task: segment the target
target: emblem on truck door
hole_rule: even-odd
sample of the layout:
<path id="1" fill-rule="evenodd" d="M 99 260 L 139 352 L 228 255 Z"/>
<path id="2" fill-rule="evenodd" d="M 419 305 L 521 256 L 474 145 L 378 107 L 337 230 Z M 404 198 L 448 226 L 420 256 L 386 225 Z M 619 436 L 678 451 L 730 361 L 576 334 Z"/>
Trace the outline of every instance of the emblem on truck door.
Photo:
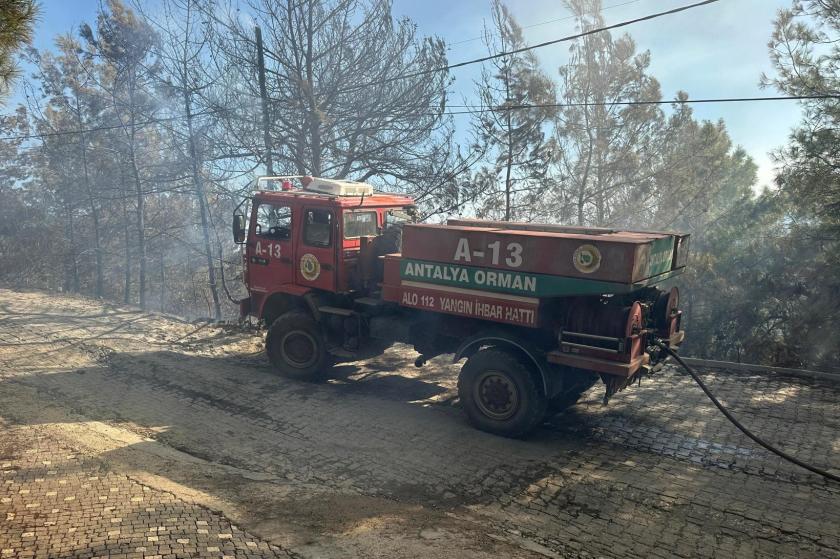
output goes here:
<path id="1" fill-rule="evenodd" d="M 320 263 L 314 255 L 310 253 L 306 253 L 301 257 L 300 266 L 301 275 L 308 281 L 314 281 L 319 277 L 321 269 Z"/>
<path id="2" fill-rule="evenodd" d="M 580 245 L 574 252 L 573 257 L 573 263 L 576 269 L 583 273 L 593 273 L 599 269 L 601 262 L 601 254 L 596 246 L 589 244 Z"/>

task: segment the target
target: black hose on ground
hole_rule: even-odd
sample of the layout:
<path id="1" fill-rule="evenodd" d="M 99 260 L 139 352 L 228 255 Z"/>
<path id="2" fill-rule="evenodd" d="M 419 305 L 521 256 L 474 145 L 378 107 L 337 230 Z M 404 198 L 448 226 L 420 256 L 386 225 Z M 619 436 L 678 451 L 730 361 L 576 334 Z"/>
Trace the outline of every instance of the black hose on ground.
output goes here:
<path id="1" fill-rule="evenodd" d="M 840 476 L 831 473 L 804 462 L 778 449 L 751 432 L 736 419 L 717 399 L 710 391 L 694 370 L 683 361 L 673 350 L 660 340 L 655 340 L 656 345 L 676 360 L 688 373 L 712 402 L 732 424 L 736 426 L 739 430 L 756 443 L 770 452 L 794 464 L 832 481 L 840 483 Z"/>

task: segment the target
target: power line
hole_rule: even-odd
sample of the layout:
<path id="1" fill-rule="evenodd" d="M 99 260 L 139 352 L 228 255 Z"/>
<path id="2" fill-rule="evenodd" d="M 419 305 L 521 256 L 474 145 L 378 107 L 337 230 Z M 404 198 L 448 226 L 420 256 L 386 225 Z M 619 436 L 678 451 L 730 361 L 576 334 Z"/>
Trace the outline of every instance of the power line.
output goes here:
<path id="1" fill-rule="evenodd" d="M 78 129 L 50 132 L 0 137 L 0 141 L 13 141 L 33 139 L 43 139 L 51 137 L 58 137 L 68 135 L 84 134 L 91 132 L 120 129 L 130 125 L 128 124 L 115 124 L 89 128 L 85 129 Z M 135 122 L 133 126 L 145 126 L 151 124 L 166 122 L 188 118 L 184 115 L 169 117 L 162 117 Z M 216 109 L 214 110 L 197 113 L 193 113 L 191 117 L 205 116 L 227 111 L 224 109 Z"/>
<path id="2" fill-rule="evenodd" d="M 558 103 L 536 104 L 504 105 L 496 107 L 478 108 L 461 111 L 450 111 L 443 113 L 447 115 L 478 114 L 489 112 L 501 112 L 511 110 L 521 110 L 543 108 L 586 107 L 609 106 L 633 106 L 656 105 L 717 103 L 774 101 L 828 99 L 840 99 L 840 95 L 834 94 L 827 94 L 823 95 L 774 96 L 756 97 L 735 97 L 690 99 L 625 101 L 591 102 Z M 448 105 L 452 107 L 471 107 L 468 105 Z"/>
<path id="3" fill-rule="evenodd" d="M 619 28 L 673 14 L 718 2 L 719 0 L 704 0 L 699 2 L 660 12 L 589 30 L 579 33 L 544 42 L 534 45 L 490 55 L 441 67 L 415 72 L 374 81 L 344 89 L 344 91 L 351 91 L 394 82 L 403 79 L 417 77 L 458 68 L 524 52 L 564 42 L 570 41 L 605 31 Z"/>
<path id="4" fill-rule="evenodd" d="M 469 105 L 448 105 L 452 107 L 464 107 L 468 110 L 421 113 L 415 113 L 425 116 L 453 116 L 469 114 L 481 114 L 491 112 L 502 112 L 512 110 L 524 110 L 542 108 L 586 107 L 609 106 L 643 106 L 647 105 L 696 104 L 746 102 L 784 101 L 793 100 L 840 99 L 840 95 L 825 94 L 821 95 L 742 97 L 660 100 L 589 102 L 534 104 L 508 105 L 504 106 L 481 108 L 473 108 Z M 93 132 L 123 128 L 126 125 L 109 125 L 99 127 L 14 136 L 0 137 L 0 141 L 11 141 L 83 134 Z M 136 127 L 188 118 L 183 115 L 153 119 L 135 123 Z M 218 109 L 209 111 L 194 113 L 193 117 L 204 116 L 226 112 L 228 109 Z"/>
<path id="5" fill-rule="evenodd" d="M 533 24 L 519 27 L 522 29 L 529 29 L 541 26 L 577 18 L 577 15 L 569 15 L 571 16 L 562 17 L 540 22 Z M 636 3 L 642 0 L 630 0 L 625 2 L 608 6 L 602 8 L 601 12 L 620 7 Z M 483 39 L 483 36 L 477 36 L 467 39 L 447 43 L 448 47 Z M 498 32 L 493 35 L 498 37 Z"/>

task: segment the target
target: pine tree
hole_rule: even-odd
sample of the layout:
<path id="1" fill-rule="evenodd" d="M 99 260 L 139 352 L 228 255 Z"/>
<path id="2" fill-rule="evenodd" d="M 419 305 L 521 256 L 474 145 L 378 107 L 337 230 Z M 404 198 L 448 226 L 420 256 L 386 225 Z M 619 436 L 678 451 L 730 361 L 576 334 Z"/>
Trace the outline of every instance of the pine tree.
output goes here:
<path id="1" fill-rule="evenodd" d="M 134 200 L 134 223 L 136 231 L 138 265 L 138 297 L 141 308 L 146 309 L 148 257 L 147 253 L 146 206 L 149 189 L 143 172 L 150 160 L 143 155 L 155 149 L 155 138 L 149 134 L 143 123 L 157 114 L 160 107 L 155 95 L 153 77 L 158 64 L 154 57 L 155 46 L 159 38 L 149 24 L 140 18 L 120 0 L 108 0 L 97 18 L 96 32 L 86 24 L 81 27 L 81 34 L 86 43 L 86 57 L 100 59 L 99 85 L 110 99 L 113 117 L 119 127 L 120 149 L 128 168 L 120 181 L 126 188 L 126 195 L 130 187 Z M 125 298 L 129 298 L 129 285 L 125 286 Z"/>
<path id="2" fill-rule="evenodd" d="M 626 214 L 625 208 L 650 189 L 659 153 L 656 144 L 657 134 L 663 127 L 663 113 L 654 105 L 622 105 L 618 101 L 660 100 L 661 94 L 658 81 L 647 73 L 650 62 L 650 52 L 637 53 L 635 43 L 628 34 L 614 39 L 607 31 L 579 38 L 570 48 L 569 62 L 561 68 L 560 102 L 565 104 L 559 115 L 556 132 L 561 153 L 556 172 L 561 185 L 549 202 L 555 214 L 581 225 L 610 225 Z M 603 26 L 600 0 L 570 0 L 566 3 L 577 17 L 581 31 Z"/>
<path id="3" fill-rule="evenodd" d="M 556 148 L 553 140 L 546 138 L 545 129 L 557 112 L 553 107 L 517 108 L 526 105 L 549 105 L 555 102 L 555 85 L 540 69 L 538 60 L 531 50 L 522 53 L 503 56 L 492 60 L 490 68 L 483 69 L 477 93 L 485 112 L 481 113 L 477 124 L 479 137 L 490 160 L 490 164 L 481 168 L 473 178 L 474 186 L 480 193 L 480 198 L 476 205 L 479 216 L 507 220 L 532 220 L 542 194 L 548 186 L 547 173 Z M 494 0 L 491 5 L 492 25 L 485 30 L 484 39 L 489 52 L 511 52 L 525 46 L 521 28 L 500 0 Z"/>
<path id="4" fill-rule="evenodd" d="M 14 58 L 15 54 L 22 46 L 31 40 L 34 25 L 37 17 L 38 9 L 35 0 L 4 0 L 0 5 L 0 97 L 4 96 L 9 92 L 12 82 L 18 74 L 18 68 Z"/>
<path id="5" fill-rule="evenodd" d="M 360 180 L 376 179 L 382 185 L 417 191 L 448 183 L 453 173 L 449 161 L 456 158 L 451 121 L 446 115 L 448 73 L 434 70 L 446 65 L 445 46 L 439 38 L 419 37 L 413 21 L 393 19 L 390 0 L 303 0 L 278 3 L 272 0 L 252 0 L 247 4 L 256 24 L 260 26 L 264 44 L 272 154 L 276 174 L 308 174 Z M 212 93 L 219 105 L 230 112 L 225 122 L 232 153 L 263 153 L 260 99 L 253 26 L 243 27 L 239 18 L 224 19 L 212 36 L 213 60 L 225 80 L 217 84 Z M 217 22 L 223 19 L 214 11 L 213 20 Z"/>

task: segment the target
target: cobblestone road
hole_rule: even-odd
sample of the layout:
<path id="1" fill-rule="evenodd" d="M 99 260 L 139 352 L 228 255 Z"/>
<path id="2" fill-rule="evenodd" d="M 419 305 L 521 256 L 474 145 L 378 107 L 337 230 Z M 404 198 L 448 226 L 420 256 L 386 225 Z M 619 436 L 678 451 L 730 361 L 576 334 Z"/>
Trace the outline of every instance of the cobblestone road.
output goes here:
<path id="1" fill-rule="evenodd" d="M 0 557 L 119 557 L 123 558 L 208 556 L 215 557 L 290 557 L 287 552 L 243 531 L 221 515 L 178 498 L 171 493 L 150 488 L 125 475 L 103 468 L 101 461 L 87 459 L 48 436 L 0 424 L 4 432 L 0 454 L 3 484 L 0 509 L 6 515 L 0 533 Z"/>
<path id="2" fill-rule="evenodd" d="M 257 335 L 194 326 L 85 300 L 0 290 L 0 520 L 0 557 L 142 556 L 471 557 L 713 557 L 840 557 L 840 488 L 787 464 L 752 444 L 717 412 L 690 380 L 672 370 L 618 395 L 604 408 L 597 388 L 526 441 L 511 441 L 480 433 L 467 426 L 454 398 L 457 368 L 440 359 L 417 371 L 400 347 L 368 362 L 340 365 L 328 384 L 307 385 L 276 378 L 265 363 Z M 840 385 L 769 376 L 703 372 L 713 391 L 751 428 L 797 456 L 827 469 L 840 465 Z"/>

